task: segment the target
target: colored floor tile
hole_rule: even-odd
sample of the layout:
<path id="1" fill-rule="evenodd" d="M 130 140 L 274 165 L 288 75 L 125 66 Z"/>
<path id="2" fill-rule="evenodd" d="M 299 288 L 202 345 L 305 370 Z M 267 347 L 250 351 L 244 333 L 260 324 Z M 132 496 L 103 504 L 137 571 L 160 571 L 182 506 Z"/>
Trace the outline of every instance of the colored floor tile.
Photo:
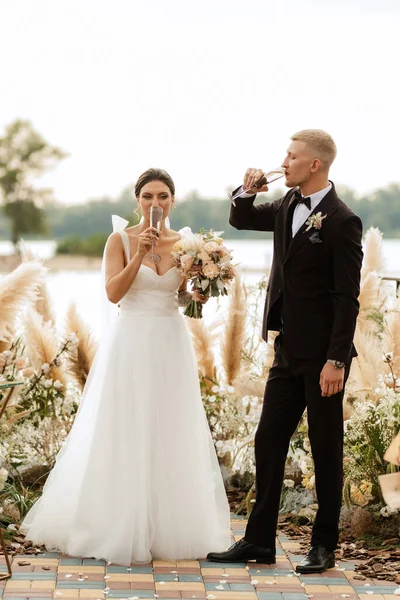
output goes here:
<path id="1" fill-rule="evenodd" d="M 35 555 L 21 555 L 14 557 L 12 578 L 0 582 L 0 600 L 126 600 L 138 600 L 142 598 L 152 598 L 156 600 L 277 600 L 339 600 L 372 600 L 395 600 L 396 584 L 375 579 L 356 580 L 355 563 L 338 561 L 335 568 L 318 575 L 299 576 L 295 572 L 295 567 L 303 557 L 300 551 L 300 544 L 280 532 L 277 539 L 276 563 L 269 565 L 254 563 L 216 563 L 205 560 L 155 561 L 151 564 L 114 565 L 92 558 L 69 557 L 57 552 L 42 553 Z M 246 522 L 235 517 L 232 521 L 232 534 L 238 538 L 244 535 Z M 0 557 L 0 573 L 6 573 L 5 557 Z"/>

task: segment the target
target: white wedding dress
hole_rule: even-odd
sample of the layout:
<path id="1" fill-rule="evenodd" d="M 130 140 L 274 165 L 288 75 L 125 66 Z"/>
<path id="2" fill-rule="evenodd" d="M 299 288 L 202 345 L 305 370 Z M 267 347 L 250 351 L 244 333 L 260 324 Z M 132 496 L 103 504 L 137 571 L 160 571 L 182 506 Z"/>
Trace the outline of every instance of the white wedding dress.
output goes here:
<path id="1" fill-rule="evenodd" d="M 34 544 L 43 544 L 50 550 L 59 550 L 68 555 L 101 558 L 114 563 L 126 565 L 158 559 L 170 560 L 203 558 L 210 551 L 222 551 L 231 544 L 229 508 L 217 459 L 201 399 L 195 354 L 183 317 L 178 313 L 177 291 L 181 283 L 181 277 L 175 267 L 160 277 L 150 266 L 142 265 L 131 288 L 121 301 L 119 314 L 101 343 L 84 392 L 83 401 L 69 436 L 57 458 L 56 464 L 45 485 L 42 496 L 25 518 L 22 529 Z M 126 231 L 120 231 L 126 255 L 129 262 L 129 239 Z"/>

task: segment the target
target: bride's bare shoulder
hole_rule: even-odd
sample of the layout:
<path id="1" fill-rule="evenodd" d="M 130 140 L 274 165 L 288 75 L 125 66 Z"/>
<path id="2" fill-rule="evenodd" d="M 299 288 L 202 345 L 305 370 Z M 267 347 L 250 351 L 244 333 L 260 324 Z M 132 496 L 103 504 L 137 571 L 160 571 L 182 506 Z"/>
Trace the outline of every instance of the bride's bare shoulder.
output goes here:
<path id="1" fill-rule="evenodd" d="M 122 241 L 120 233 L 118 231 L 114 231 L 116 232 L 111 233 L 108 238 L 107 243 L 109 246 L 110 244 L 115 245 L 121 243 L 122 245 Z"/>

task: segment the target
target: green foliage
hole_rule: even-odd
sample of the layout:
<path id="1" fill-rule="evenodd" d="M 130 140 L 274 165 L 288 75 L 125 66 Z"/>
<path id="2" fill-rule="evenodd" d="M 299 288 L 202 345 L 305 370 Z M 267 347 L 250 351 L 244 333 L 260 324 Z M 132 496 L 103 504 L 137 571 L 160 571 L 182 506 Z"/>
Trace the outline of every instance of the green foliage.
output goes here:
<path id="1" fill-rule="evenodd" d="M 371 227 L 377 227 L 386 237 L 393 238 L 398 238 L 400 235 L 400 212 L 399 208 L 400 192 L 400 183 L 395 183 L 383 188 L 379 188 L 370 194 L 365 196 L 357 197 L 354 191 L 349 188 L 342 186 L 337 186 L 337 191 L 340 198 L 362 219 L 364 230 L 365 232 Z"/>
<path id="2" fill-rule="evenodd" d="M 107 234 L 102 233 L 98 233 L 92 235 L 85 239 L 83 239 L 77 236 L 71 236 L 64 239 L 58 243 L 56 252 L 58 254 L 79 255 L 101 257 L 107 240 Z"/>
<path id="3" fill-rule="evenodd" d="M 118 199 L 104 198 L 93 200 L 85 204 L 65 206 L 53 204 L 46 207 L 46 216 L 53 238 L 60 239 L 72 236 L 85 239 L 97 233 L 101 233 L 108 236 L 111 232 L 111 214 L 118 214 L 129 220 L 131 225 L 137 224 L 138 219 L 134 211 L 136 204 L 129 187 L 122 192 Z M 229 199 L 204 199 L 195 194 L 191 194 L 182 200 L 177 202 L 176 207 L 170 215 L 171 227 L 176 230 L 189 226 L 193 231 L 210 230 L 224 231 L 224 239 L 238 238 L 256 239 L 260 237 L 260 232 L 248 232 L 238 231 L 229 225 L 228 220 L 230 205 Z M 0 225 L 0 237 L 4 234 Z M 279 197 L 281 193 L 277 192 L 274 197 Z"/>
<path id="4" fill-rule="evenodd" d="M 92 201 L 83 205 L 68 206 L 52 205 L 46 209 L 46 215 L 54 238 L 60 238 L 74 234 L 85 238 L 97 232 L 107 234 L 111 232 L 111 214 L 130 215 L 130 221 L 137 222 L 133 213 L 136 205 L 129 187 L 124 190 L 118 199 L 104 198 Z M 176 207 L 171 214 L 171 226 L 176 230 L 189 225 L 193 231 L 198 231 L 202 228 L 224 231 L 224 239 L 256 239 L 262 236 L 271 237 L 270 233 L 239 231 L 228 224 L 230 202 L 228 198 L 203 198 L 194 192 L 177 202 Z M 371 196 L 357 197 L 351 189 L 339 187 L 338 191 L 341 198 L 362 218 L 365 232 L 372 226 L 379 227 L 385 236 L 393 238 L 400 237 L 400 184 L 394 184 L 386 188 L 378 189 Z M 268 202 L 284 195 L 284 190 L 276 190 L 268 195 Z"/>
<path id="5" fill-rule="evenodd" d="M 16 201 L 6 203 L 3 208 L 4 215 L 11 221 L 11 234 L 13 243 L 17 243 L 22 234 L 34 232 L 40 234 L 48 234 L 49 232 L 45 219 L 45 212 L 37 206 L 35 204 L 32 200 L 16 200 Z"/>
<path id="6" fill-rule="evenodd" d="M 51 197 L 49 190 L 35 188 L 32 184 L 31 180 L 45 172 L 65 156 L 60 149 L 52 146 L 36 131 L 28 121 L 16 120 L 7 127 L 4 136 L 0 138 L 0 192 L 4 213 L 11 223 L 11 233 L 13 244 L 17 243 L 21 235 L 27 233 L 48 233 L 44 225 L 46 217 L 42 207 Z"/>
<path id="7" fill-rule="evenodd" d="M 125 188 L 117 199 L 108 197 L 91 200 L 84 204 L 59 205 L 52 202 L 42 202 L 46 220 L 49 225 L 49 234 L 57 240 L 73 236 L 86 239 L 97 233 L 107 235 L 111 234 L 111 214 L 123 215 L 133 224 L 137 223 L 137 217 L 134 213 L 136 202 L 132 193 L 132 185 Z M 230 226 L 228 222 L 230 203 L 229 198 L 203 198 L 196 191 L 177 201 L 176 207 L 171 214 L 171 226 L 177 230 L 188 225 L 194 231 L 214 229 L 224 231 L 225 239 L 256 239 L 260 237 L 260 232 L 239 231 Z M 352 189 L 338 185 L 337 192 L 344 202 L 361 217 L 365 231 L 373 226 L 379 228 L 386 237 L 395 238 L 400 236 L 400 184 L 393 184 L 385 188 L 381 188 L 369 195 L 358 197 Z M 275 190 L 264 197 L 271 201 L 284 195 L 285 190 Z M 8 223 L 0 223 L 0 239 L 8 236 Z M 42 233 L 40 229 L 32 228 L 31 232 Z M 2 171 L 2 164 L 0 159 L 0 174 Z M 0 176 L 0 189 L 3 184 Z M 271 233 L 262 234 L 271 237 Z M 40 206 L 40 202 L 34 202 Z"/>
<path id="8" fill-rule="evenodd" d="M 392 470 L 385 460 L 384 455 L 392 440 L 400 429 L 400 394 L 392 388 L 382 387 L 382 395 L 376 404 L 370 401 L 356 403 L 355 409 L 350 418 L 346 423 L 345 446 L 345 469 L 347 477 L 347 485 L 358 484 L 365 482 L 371 485 L 371 499 L 381 500 L 381 494 L 378 482 L 378 476 Z"/>
<path id="9" fill-rule="evenodd" d="M 20 520 L 22 521 L 33 505 L 38 499 L 41 494 L 41 490 L 33 490 L 23 486 L 22 482 L 15 481 L 12 483 L 6 483 L 3 489 L 0 493 L 0 505 L 5 502 L 18 511 Z M 6 522 L 11 520 L 6 517 Z"/>

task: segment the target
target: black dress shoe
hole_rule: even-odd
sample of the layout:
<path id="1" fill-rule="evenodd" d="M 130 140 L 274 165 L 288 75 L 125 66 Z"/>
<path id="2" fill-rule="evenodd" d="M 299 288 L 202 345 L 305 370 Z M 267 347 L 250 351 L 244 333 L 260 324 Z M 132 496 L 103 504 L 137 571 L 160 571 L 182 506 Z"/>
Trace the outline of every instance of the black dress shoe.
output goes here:
<path id="1" fill-rule="evenodd" d="M 275 563 L 275 555 L 276 553 L 275 548 L 266 548 L 255 545 L 243 539 L 232 545 L 226 552 L 212 552 L 207 555 L 207 560 L 215 562 L 224 562 L 228 563 L 233 562 L 246 562 L 250 560 L 254 560 L 258 563 L 269 564 Z"/>
<path id="2" fill-rule="evenodd" d="M 321 546 L 313 546 L 310 550 L 305 558 L 297 565 L 296 570 L 297 573 L 308 574 L 320 573 L 335 566 L 335 553 Z"/>

